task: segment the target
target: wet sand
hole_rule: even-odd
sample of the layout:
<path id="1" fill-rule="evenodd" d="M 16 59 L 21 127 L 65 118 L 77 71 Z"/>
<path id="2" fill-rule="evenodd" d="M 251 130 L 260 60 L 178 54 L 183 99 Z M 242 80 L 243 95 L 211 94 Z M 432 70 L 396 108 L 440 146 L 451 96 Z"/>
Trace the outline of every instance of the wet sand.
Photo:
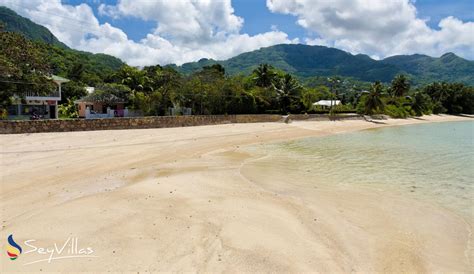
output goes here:
<path id="1" fill-rule="evenodd" d="M 472 269 L 471 220 L 466 220 L 445 209 L 389 193 L 366 189 L 333 187 L 307 183 L 308 179 L 285 176 L 285 172 L 271 174 L 251 164 L 262 155 L 253 155 L 241 149 L 244 145 L 342 133 L 372 128 L 419 123 L 464 120 L 471 118 L 448 116 L 426 116 L 420 119 L 390 120 L 377 124 L 362 121 L 312 122 L 236 124 L 182 128 L 8 135 L 1 135 L 0 196 L 2 250 L 6 250 L 8 235 L 13 234 L 15 241 L 24 249 L 16 261 L 10 261 L 5 253 L 0 259 L 0 271 L 174 271 L 238 272 L 242 271 L 331 272 L 425 272 L 468 271 Z M 76 254 L 75 250 L 90 247 L 94 251 L 89 258 L 68 258 L 25 264 L 48 258 L 49 254 L 39 254 L 23 243 L 33 238 L 36 247 L 62 246 L 69 237 L 77 238 L 77 248 L 67 246 L 57 257 Z"/>

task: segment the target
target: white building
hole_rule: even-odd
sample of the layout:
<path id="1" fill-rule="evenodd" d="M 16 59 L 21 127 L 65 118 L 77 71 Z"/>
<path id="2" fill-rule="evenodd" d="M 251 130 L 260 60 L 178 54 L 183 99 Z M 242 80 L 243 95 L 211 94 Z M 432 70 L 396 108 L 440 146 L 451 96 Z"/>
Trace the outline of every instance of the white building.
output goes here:
<path id="1" fill-rule="evenodd" d="M 336 106 L 342 103 L 341 102 L 340 100 L 321 100 L 312 104 L 314 105 L 312 106 L 318 106 L 329 107 Z"/>
<path id="2" fill-rule="evenodd" d="M 52 75 L 51 80 L 56 84 L 57 88 L 49 94 L 45 95 L 41 95 L 37 92 L 33 91 L 26 92 L 24 100 L 18 97 L 15 104 L 9 107 L 9 118 L 14 119 L 28 119 L 34 114 L 40 115 L 45 119 L 58 119 L 58 103 L 61 99 L 62 92 L 61 88 L 61 84 L 69 82 L 69 80 L 58 76 Z"/>

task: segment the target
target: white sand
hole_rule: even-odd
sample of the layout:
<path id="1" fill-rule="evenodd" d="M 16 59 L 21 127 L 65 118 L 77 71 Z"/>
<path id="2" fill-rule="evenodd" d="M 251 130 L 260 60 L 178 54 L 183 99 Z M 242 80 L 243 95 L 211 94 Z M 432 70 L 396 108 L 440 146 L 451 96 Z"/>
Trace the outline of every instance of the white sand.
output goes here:
<path id="1" fill-rule="evenodd" d="M 305 178 L 276 177 L 250 165 L 254 157 L 239 150 L 240 145 L 333 134 L 378 127 L 419 123 L 470 119 L 450 116 L 426 116 L 422 119 L 388 120 L 383 125 L 359 121 L 236 124 L 182 128 L 8 135 L 0 135 L 1 174 L 0 195 L 2 255 L 0 259 L 0 271 L 176 271 L 239 272 L 244 271 L 397 272 L 472 271 L 471 222 L 441 208 L 392 194 L 362 189 L 342 189 L 293 183 Z M 79 238 L 79 248 L 91 247 L 97 257 L 66 259 L 23 265 L 49 256 L 34 252 L 26 254 L 29 249 L 23 241 L 36 238 L 36 246 L 46 247 L 64 243 L 70 236 Z M 11 262 L 6 255 L 6 239 L 11 233 L 24 250 L 17 260 Z M 251 168 L 240 170 L 244 163 Z"/>

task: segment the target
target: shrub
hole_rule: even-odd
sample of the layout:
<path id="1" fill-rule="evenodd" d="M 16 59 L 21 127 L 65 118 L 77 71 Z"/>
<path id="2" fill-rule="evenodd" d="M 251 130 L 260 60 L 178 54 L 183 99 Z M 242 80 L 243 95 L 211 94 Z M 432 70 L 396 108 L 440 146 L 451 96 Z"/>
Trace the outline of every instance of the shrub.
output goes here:
<path id="1" fill-rule="evenodd" d="M 61 105 L 60 104 L 58 109 L 59 115 L 62 118 L 78 118 L 79 116 L 78 112 L 73 100 L 71 99 L 67 99 L 67 103 Z"/>
<path id="2" fill-rule="evenodd" d="M 384 110 L 384 112 L 387 116 L 388 115 L 393 118 L 407 118 L 411 113 L 411 109 L 407 109 L 406 107 L 400 106 L 398 107 L 394 105 L 387 105 Z"/>
<path id="3" fill-rule="evenodd" d="M 359 101 L 357 105 L 356 106 L 356 113 L 359 114 L 364 114 L 365 112 L 365 104 L 366 96 L 362 96 Z"/>
<path id="4" fill-rule="evenodd" d="M 5 109 L 0 109 L 0 120 L 6 120 L 8 117 L 8 111 Z"/>

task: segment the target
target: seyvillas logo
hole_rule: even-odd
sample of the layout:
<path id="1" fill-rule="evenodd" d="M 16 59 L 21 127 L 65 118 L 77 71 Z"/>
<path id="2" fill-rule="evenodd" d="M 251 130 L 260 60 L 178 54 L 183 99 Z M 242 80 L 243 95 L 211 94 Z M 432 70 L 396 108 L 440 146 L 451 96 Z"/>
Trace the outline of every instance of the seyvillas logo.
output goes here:
<path id="1" fill-rule="evenodd" d="M 12 260 L 16 260 L 21 253 L 22 253 L 22 249 L 21 246 L 16 243 L 13 238 L 13 236 L 12 234 L 8 236 L 8 238 L 7 253 L 11 261 Z"/>
<path id="2" fill-rule="evenodd" d="M 79 239 L 75 237 L 68 237 L 67 240 L 62 243 L 54 243 L 53 246 L 46 247 L 37 245 L 36 240 L 32 239 L 25 241 L 24 243 L 29 249 L 25 250 L 24 254 L 35 253 L 45 256 L 45 258 L 30 262 L 24 264 L 27 265 L 42 262 L 46 262 L 50 263 L 55 260 L 75 259 L 80 258 L 94 258 L 98 256 L 93 255 L 94 251 L 91 247 L 80 247 L 79 243 Z"/>
<path id="3" fill-rule="evenodd" d="M 7 239 L 8 243 L 7 248 L 7 253 L 11 261 L 12 260 L 16 260 L 20 254 L 24 254 L 21 256 L 26 256 L 23 260 L 24 262 L 29 253 L 35 254 L 33 261 L 26 262 L 24 265 L 28 265 L 43 262 L 51 263 L 56 260 L 76 259 L 83 258 L 94 258 L 99 257 L 93 254 L 94 250 L 88 246 L 81 246 L 77 237 L 68 237 L 64 242 L 58 243 L 53 243 L 52 245 L 48 246 L 41 245 L 37 240 L 33 239 L 25 240 L 22 244 L 23 248 L 13 239 L 13 235 L 9 235 Z"/>

